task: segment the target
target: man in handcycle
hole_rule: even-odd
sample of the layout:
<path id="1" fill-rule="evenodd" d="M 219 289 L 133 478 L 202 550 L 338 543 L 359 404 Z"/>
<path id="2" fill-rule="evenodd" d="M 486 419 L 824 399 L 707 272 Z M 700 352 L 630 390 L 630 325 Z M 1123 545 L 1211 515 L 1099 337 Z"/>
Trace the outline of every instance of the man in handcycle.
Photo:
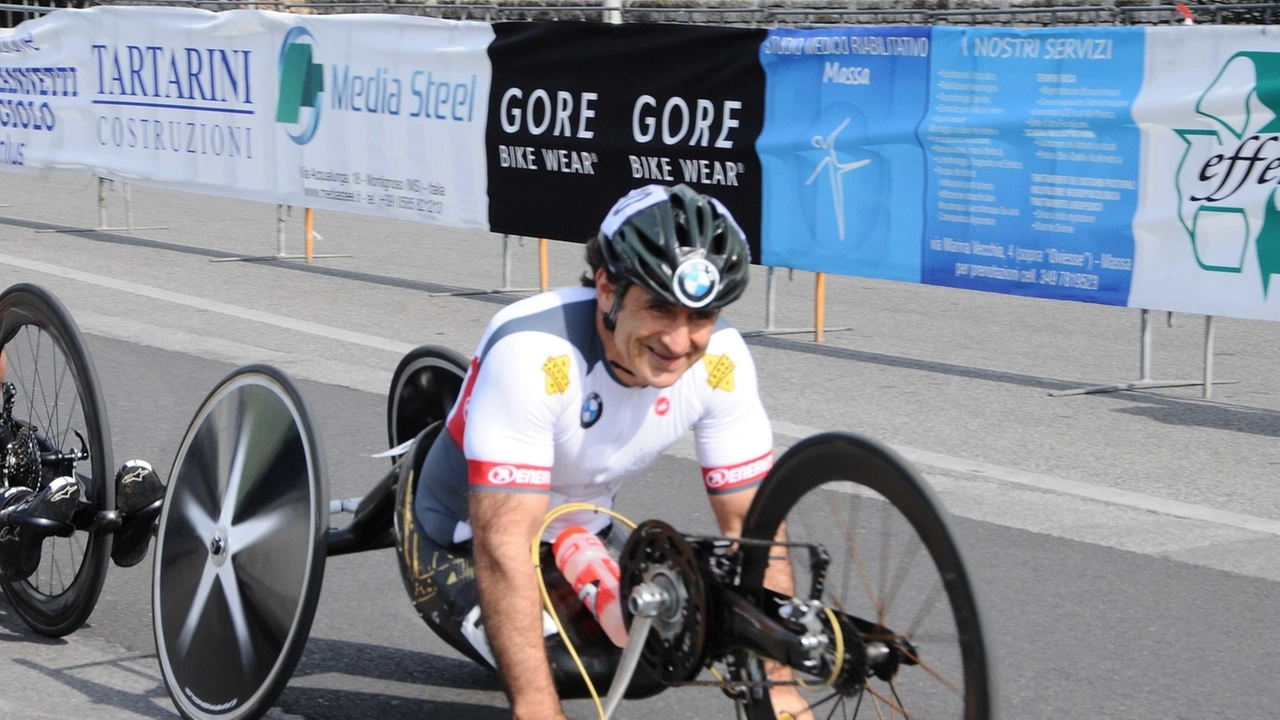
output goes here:
<path id="1" fill-rule="evenodd" d="M 723 536 L 740 537 L 745 515 L 774 458 L 771 427 L 758 394 L 755 368 L 742 336 L 718 315 L 720 310 L 740 297 L 747 285 L 750 257 L 744 234 L 723 203 L 684 186 L 649 185 L 632 192 L 615 203 L 585 251 L 590 268 L 581 288 L 561 289 L 523 300 L 500 311 L 491 321 L 470 364 L 460 396 L 423 462 L 413 502 L 412 541 L 416 563 L 438 565 L 441 557 L 454 559 L 449 576 L 414 594 L 418 612 L 439 635 L 469 657 L 499 670 L 516 719 L 564 718 L 556 686 L 577 673 L 558 638 L 546 637 L 537 572 L 530 560 L 530 546 L 550 508 L 574 501 L 610 507 L 624 479 L 637 475 L 692 428 L 707 495 Z M 807 720 L 813 715 L 792 684 L 772 687 L 771 700 L 778 715 Z M 557 518 L 540 538 L 547 544 L 565 527 L 577 524 L 604 535 L 610 518 L 602 513 L 571 513 Z M 770 664 L 770 680 L 790 680 L 790 669 Z M 405 578 L 429 575 L 434 568 L 410 567 Z M 619 650 L 607 651 L 615 665 Z"/>

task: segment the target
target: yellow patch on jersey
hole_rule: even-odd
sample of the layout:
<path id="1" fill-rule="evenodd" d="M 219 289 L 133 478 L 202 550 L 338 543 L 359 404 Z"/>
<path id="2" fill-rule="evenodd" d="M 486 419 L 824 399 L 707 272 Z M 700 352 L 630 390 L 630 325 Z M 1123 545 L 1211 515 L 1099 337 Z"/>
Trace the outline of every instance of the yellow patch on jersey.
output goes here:
<path id="1" fill-rule="evenodd" d="M 713 390 L 718 389 L 731 392 L 735 389 L 733 372 L 736 366 L 728 355 L 713 355 L 707 354 L 702 358 L 708 372 L 708 384 Z"/>
<path id="2" fill-rule="evenodd" d="M 546 391 L 548 395 L 562 394 L 568 389 L 570 382 L 568 373 L 570 361 L 568 354 L 556 357 L 548 357 L 542 368 L 546 377 Z"/>

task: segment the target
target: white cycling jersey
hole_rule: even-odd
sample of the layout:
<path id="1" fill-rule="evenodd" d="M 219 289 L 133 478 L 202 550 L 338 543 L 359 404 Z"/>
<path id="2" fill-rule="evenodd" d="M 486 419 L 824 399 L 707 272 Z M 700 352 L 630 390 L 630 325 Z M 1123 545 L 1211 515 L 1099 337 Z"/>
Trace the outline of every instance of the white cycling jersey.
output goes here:
<path id="1" fill-rule="evenodd" d="M 639 473 L 692 428 L 707 493 L 730 493 L 759 484 L 772 466 L 772 431 L 758 394 L 755 368 L 741 335 L 722 319 L 718 321 L 704 357 L 668 388 L 630 387 L 620 383 L 606 359 L 596 323 L 597 306 L 594 288 L 569 288 L 546 293 L 510 305 L 494 316 L 471 362 L 460 396 L 449 416 L 446 429 L 425 459 L 415 500 L 416 515 L 432 540 L 447 545 L 471 538 L 466 499 L 469 491 L 550 493 L 552 507 L 569 502 L 586 502 L 610 508 L 623 480 Z M 579 523 L 596 532 L 610 522 L 603 514 L 576 517 L 571 513 L 556 520 L 543 539 L 551 540 L 562 527 Z"/>

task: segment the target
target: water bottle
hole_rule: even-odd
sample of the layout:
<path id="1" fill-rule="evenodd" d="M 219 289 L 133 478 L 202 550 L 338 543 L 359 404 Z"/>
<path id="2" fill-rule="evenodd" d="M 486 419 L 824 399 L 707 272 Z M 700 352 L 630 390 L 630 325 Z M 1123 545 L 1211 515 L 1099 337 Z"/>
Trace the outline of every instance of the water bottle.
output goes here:
<path id="1" fill-rule="evenodd" d="M 553 544 L 553 552 L 557 566 L 613 643 L 619 647 L 624 647 L 628 638 L 622 615 L 619 594 L 620 569 L 599 538 L 582 526 L 570 526 L 560 532 Z"/>

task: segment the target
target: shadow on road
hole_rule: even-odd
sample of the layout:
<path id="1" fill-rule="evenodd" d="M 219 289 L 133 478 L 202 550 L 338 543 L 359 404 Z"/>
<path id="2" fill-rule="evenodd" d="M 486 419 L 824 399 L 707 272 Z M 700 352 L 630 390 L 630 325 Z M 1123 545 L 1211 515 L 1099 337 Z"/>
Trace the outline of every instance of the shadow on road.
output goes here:
<path id="1" fill-rule="evenodd" d="M 421 720 L 425 718 L 465 718 L 469 720 L 510 720 L 510 710 L 489 705 L 441 701 L 422 698 L 408 698 L 380 693 L 343 689 L 296 688 L 289 686 L 275 705 L 289 717 L 296 716 L 310 720 Z"/>
<path id="2" fill-rule="evenodd" d="M 425 717 L 461 717 L 483 720 L 511 717 L 508 708 L 495 706 L 494 694 L 502 690 L 494 674 L 466 660 L 423 652 L 323 638 L 311 637 L 290 683 L 276 704 L 285 713 L 312 720 L 369 718 L 379 720 L 419 719 Z M 475 702 L 468 702 L 467 694 L 475 694 Z"/>
<path id="3" fill-rule="evenodd" d="M 422 652 L 311 636 L 293 677 L 332 673 L 365 678 L 467 690 L 500 691 L 501 687 L 495 675 L 468 660 Z"/>
<path id="4" fill-rule="evenodd" d="M 1280 413 L 1273 410 L 1192 399 L 1161 396 L 1146 392 L 1127 392 L 1118 397 L 1139 405 L 1116 409 L 1115 412 L 1151 419 L 1157 422 L 1170 425 L 1203 427 L 1268 437 L 1280 437 Z"/>

